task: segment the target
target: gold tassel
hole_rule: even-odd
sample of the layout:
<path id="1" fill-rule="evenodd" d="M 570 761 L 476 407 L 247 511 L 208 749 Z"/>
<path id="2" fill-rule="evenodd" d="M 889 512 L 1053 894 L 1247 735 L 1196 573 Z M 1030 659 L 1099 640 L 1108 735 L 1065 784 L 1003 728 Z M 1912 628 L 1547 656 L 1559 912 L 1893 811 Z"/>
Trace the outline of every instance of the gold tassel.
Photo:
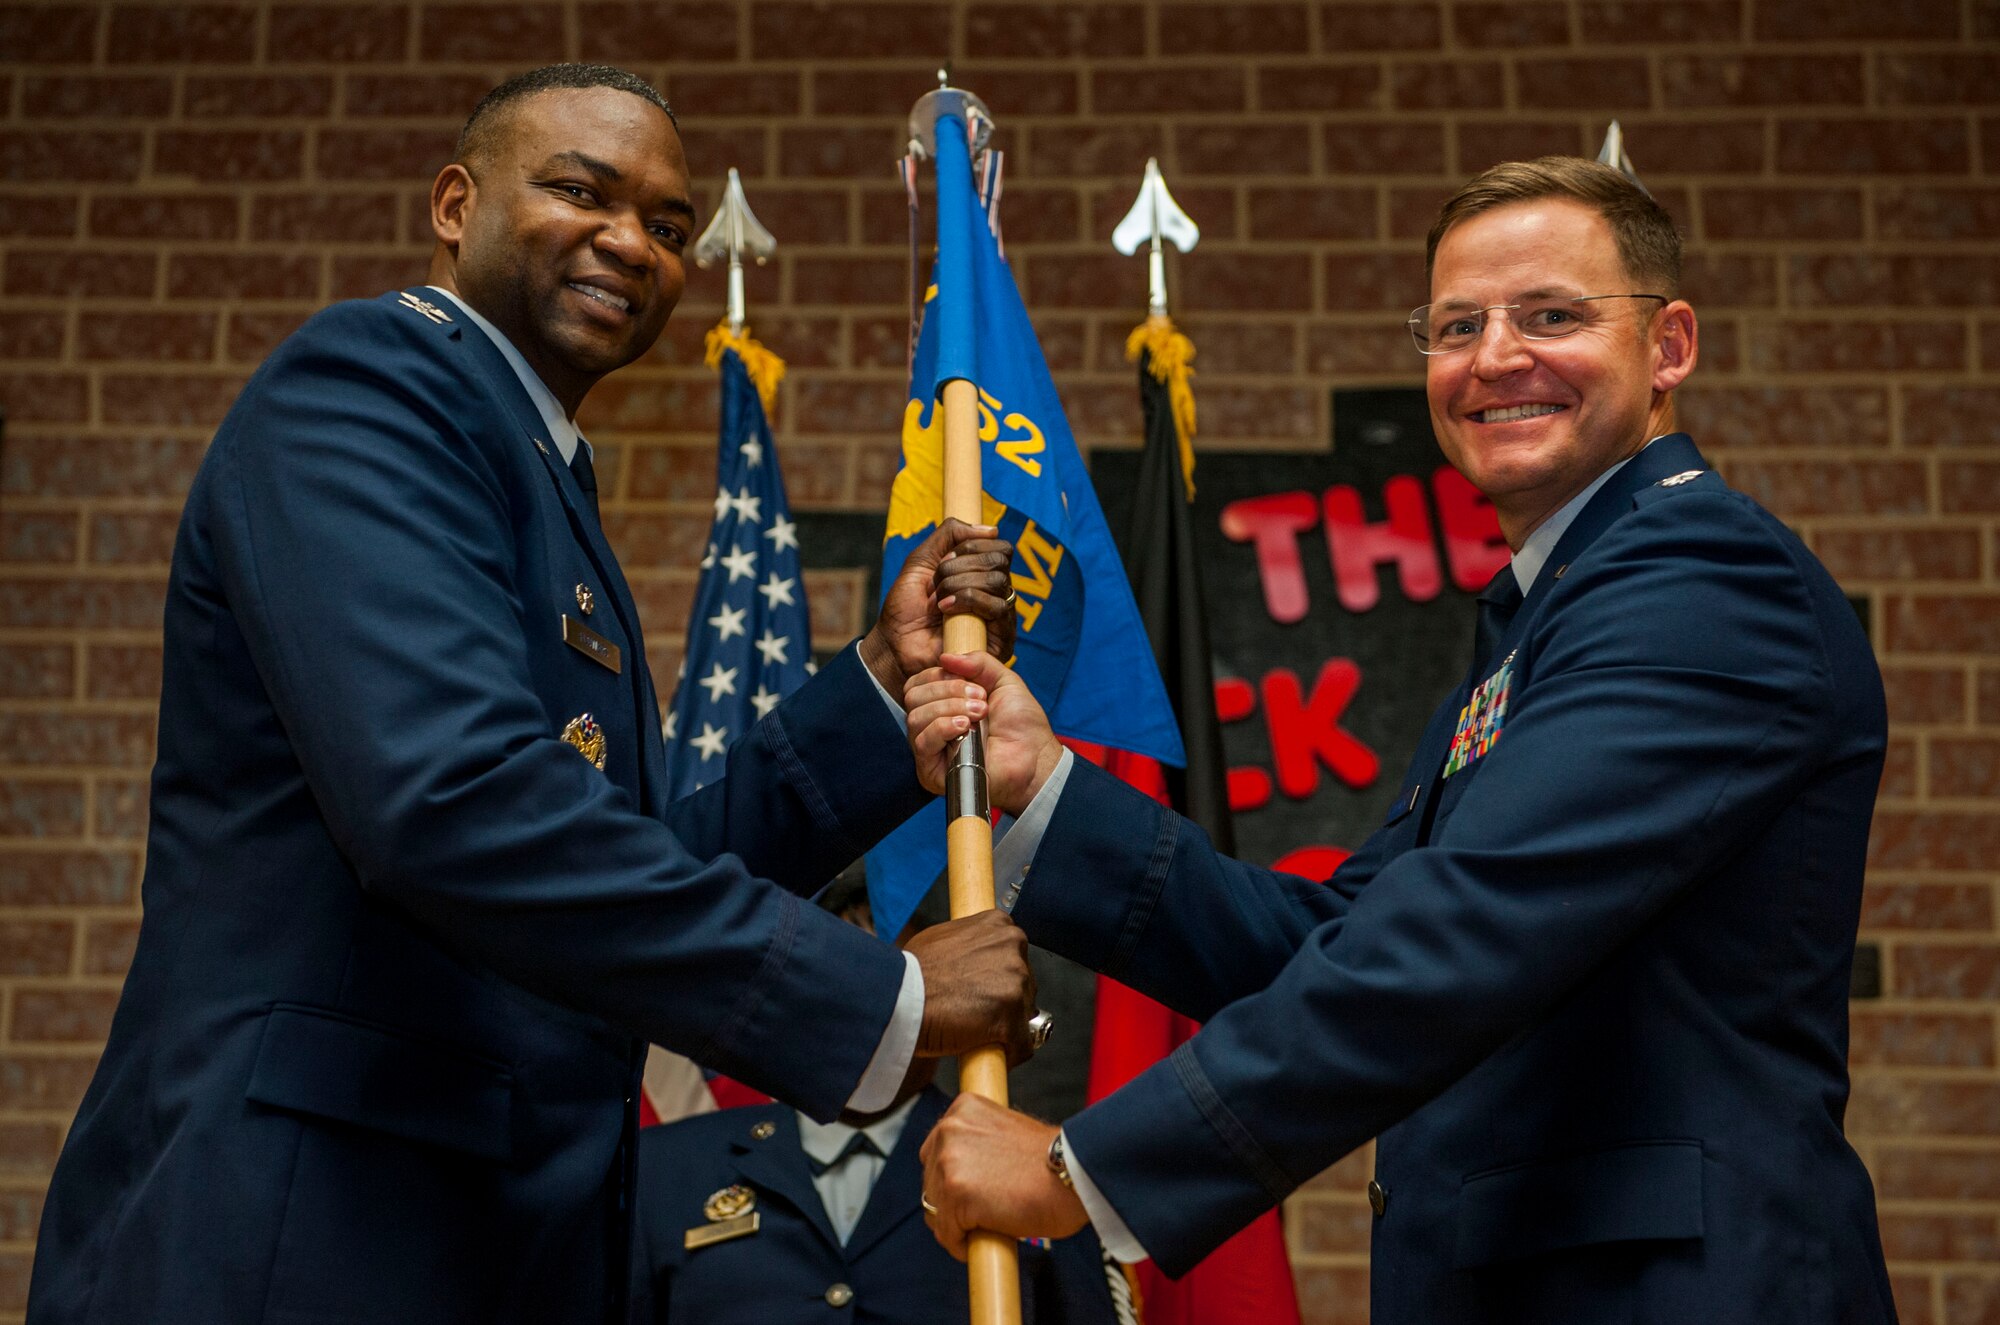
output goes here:
<path id="1" fill-rule="evenodd" d="M 1150 352 L 1148 364 L 1151 375 L 1167 386 L 1180 450 L 1183 473 L 1189 502 L 1195 498 L 1194 476 L 1195 459 L 1192 441 L 1196 431 L 1196 408 L 1191 386 L 1194 371 L 1191 364 L 1196 352 L 1190 339 L 1178 331 L 1170 316 L 1150 316 L 1129 334 L 1126 346 L 1127 361 L 1137 361 L 1142 351 Z"/>
<path id="2" fill-rule="evenodd" d="M 740 355 L 750 378 L 758 392 L 767 416 L 774 411 L 776 391 L 787 369 L 784 361 L 754 338 L 746 324 L 740 332 L 732 332 L 726 318 L 705 334 L 705 363 L 711 369 L 719 367 L 724 353 L 732 348 Z"/>

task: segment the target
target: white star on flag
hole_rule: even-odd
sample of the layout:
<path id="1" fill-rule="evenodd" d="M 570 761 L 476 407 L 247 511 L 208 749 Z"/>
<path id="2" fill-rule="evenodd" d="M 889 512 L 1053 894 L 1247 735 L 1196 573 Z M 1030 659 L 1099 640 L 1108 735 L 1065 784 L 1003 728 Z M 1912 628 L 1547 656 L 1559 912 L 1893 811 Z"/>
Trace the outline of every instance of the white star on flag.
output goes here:
<path id="1" fill-rule="evenodd" d="M 747 634 L 744 622 L 748 614 L 748 608 L 733 609 L 725 604 L 720 609 L 718 615 L 708 618 L 708 623 L 719 631 L 719 642 L 725 642 L 735 635 Z"/>
<path id="2" fill-rule="evenodd" d="M 762 655 L 766 664 L 782 664 L 788 662 L 787 651 L 790 637 L 777 637 L 768 628 L 761 637 L 755 641 L 754 645 Z"/>
<path id="3" fill-rule="evenodd" d="M 749 467 L 754 468 L 761 466 L 763 451 L 762 443 L 753 438 L 741 444 L 738 451 L 744 456 Z"/>
<path id="4" fill-rule="evenodd" d="M 727 514 L 733 504 L 732 499 L 725 489 L 719 489 L 714 500 L 714 519 L 719 520 Z"/>
<path id="5" fill-rule="evenodd" d="M 677 712 L 670 708 L 666 713 L 662 721 L 662 732 L 663 740 L 671 742 L 677 735 Z"/>
<path id="6" fill-rule="evenodd" d="M 740 578 L 755 578 L 756 551 L 746 548 L 737 548 L 729 555 L 722 558 L 722 562 L 729 572 L 729 583 L 733 584 Z"/>
<path id="7" fill-rule="evenodd" d="M 794 579 L 781 579 L 774 570 L 766 583 L 758 587 L 758 592 L 766 596 L 769 608 L 775 608 L 782 604 L 789 605 L 794 603 L 792 589 L 796 582 Z"/>
<path id="8" fill-rule="evenodd" d="M 739 668 L 724 668 L 718 661 L 709 676 L 699 679 L 698 684 L 710 690 L 709 703 L 716 703 L 725 695 L 736 694 L 735 681 Z"/>
<path id="9" fill-rule="evenodd" d="M 751 701 L 755 708 L 757 716 L 760 720 L 769 713 L 772 708 L 776 706 L 782 696 L 771 692 L 760 684 L 759 688 L 751 697 Z"/>
<path id="10" fill-rule="evenodd" d="M 714 727 L 704 721 L 702 733 L 691 741 L 692 746 L 701 751 L 704 762 L 713 757 L 723 754 L 727 745 L 727 729 Z"/>
<path id="11" fill-rule="evenodd" d="M 761 519 L 761 498 L 752 495 L 746 486 L 730 502 L 736 509 L 740 518 L 753 523 L 758 523 Z"/>
<path id="12" fill-rule="evenodd" d="M 796 524 L 788 520 L 781 514 L 775 517 L 770 527 L 763 535 L 775 543 L 772 551 L 776 553 L 790 548 L 795 549 L 800 547 L 796 536 Z"/>
<path id="13" fill-rule="evenodd" d="M 719 549 L 714 542 L 709 542 L 706 551 L 699 565 L 700 569 L 705 570 L 712 569 L 716 563 Z"/>

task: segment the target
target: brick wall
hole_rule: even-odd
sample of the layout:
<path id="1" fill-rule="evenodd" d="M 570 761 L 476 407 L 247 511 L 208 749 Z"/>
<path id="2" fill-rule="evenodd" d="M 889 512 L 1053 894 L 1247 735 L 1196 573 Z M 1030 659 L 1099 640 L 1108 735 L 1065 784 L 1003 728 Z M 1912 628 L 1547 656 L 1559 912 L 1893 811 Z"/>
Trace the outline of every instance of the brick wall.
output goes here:
<path id="1" fill-rule="evenodd" d="M 0 575 L 0 1319 L 18 1319 L 42 1188 L 101 1041 L 133 940 L 159 662 L 157 624 L 176 510 L 211 429 L 259 358 L 318 305 L 418 279 L 427 253 L 424 190 L 477 94 L 507 72 L 559 58 L 614 59 L 657 79 L 677 104 L 703 202 L 731 164 L 784 248 L 749 281 L 755 327 L 792 365 L 777 423 L 794 502 L 807 509 L 879 509 L 895 462 L 904 347 L 905 209 L 889 170 L 907 110 L 944 54 L 996 111 L 1009 158 L 1005 234 L 1077 431 L 1087 444 L 1132 445 L 1137 428 L 1122 339 L 1143 304 L 1143 270 L 1106 244 L 1151 153 L 1205 233 L 1198 253 L 1173 262 L 1177 305 L 1200 348 L 1203 445 L 1261 449 L 1325 446 L 1330 387 L 1417 382 L 1421 369 L 1397 324 L 1421 295 L 1421 234 L 1452 183 L 1503 157 L 1594 150 L 1609 115 L 1622 117 L 1633 157 L 1686 230 L 1705 353 L 1684 417 L 1729 476 L 1803 531 L 1852 593 L 1867 597 L 1889 687 L 1893 735 L 1862 937 L 1881 946 L 1884 997 L 1855 1006 L 1852 1133 L 1875 1173 L 1899 1300 L 1909 1323 L 2000 1321 L 2000 947 L 1992 895 L 2000 842 L 2000 55 L 1997 0 L 1400 0 L 1324 3 L 568 3 L 0 5 Z M 661 654 L 682 628 L 712 480 L 714 389 L 698 355 L 722 282 L 706 273 L 656 352 L 598 389 L 583 422 L 603 450 L 608 517 Z M 1292 1203 L 1290 1237 L 1314 1325 L 1365 1320 L 1367 1156 L 1346 1160 Z M 861 586 L 837 574 L 812 585 L 823 644 L 860 621 Z"/>

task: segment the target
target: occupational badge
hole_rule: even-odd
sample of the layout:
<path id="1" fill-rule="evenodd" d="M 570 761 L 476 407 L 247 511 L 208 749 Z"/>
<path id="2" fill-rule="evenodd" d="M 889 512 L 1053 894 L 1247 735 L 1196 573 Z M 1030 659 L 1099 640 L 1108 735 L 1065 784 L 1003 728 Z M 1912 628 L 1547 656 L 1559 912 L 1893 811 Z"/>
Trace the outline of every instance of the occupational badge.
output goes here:
<path id="1" fill-rule="evenodd" d="M 599 771 L 604 771 L 606 755 L 606 741 L 601 727 L 589 712 L 568 721 L 562 733 L 562 739 L 573 746 Z"/>
<path id="2" fill-rule="evenodd" d="M 1475 689 L 1460 714 L 1444 767 L 1443 776 L 1449 778 L 1486 754 L 1498 740 L 1503 726 L 1510 694 L 1514 653 L 1510 652 L 1496 671 Z"/>
<path id="3" fill-rule="evenodd" d="M 425 317 L 435 324 L 447 323 L 453 319 L 446 312 L 433 303 L 404 290 L 399 296 L 399 303 Z"/>
<path id="4" fill-rule="evenodd" d="M 753 1189 L 737 1184 L 732 1184 L 712 1194 L 704 1204 L 703 1213 L 708 1220 L 713 1222 L 731 1218 L 755 1209 L 756 1199 Z"/>
<path id="5" fill-rule="evenodd" d="M 760 1228 L 761 1216 L 755 1209 L 755 1193 L 743 1185 L 730 1185 L 712 1194 L 704 1204 L 703 1212 L 708 1224 L 688 1228 L 684 1233 L 684 1249 L 689 1251 L 756 1233 Z"/>

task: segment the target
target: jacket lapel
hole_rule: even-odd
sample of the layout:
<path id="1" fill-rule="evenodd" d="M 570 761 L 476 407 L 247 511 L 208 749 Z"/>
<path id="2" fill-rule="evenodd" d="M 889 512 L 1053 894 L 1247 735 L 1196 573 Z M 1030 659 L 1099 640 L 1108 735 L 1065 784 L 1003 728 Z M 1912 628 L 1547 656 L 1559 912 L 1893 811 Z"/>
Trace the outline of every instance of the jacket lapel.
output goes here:
<path id="1" fill-rule="evenodd" d="M 932 1086 L 918 1096 L 893 1153 L 889 1156 L 844 1250 L 851 1264 L 919 1210 L 922 1191 L 922 1170 L 919 1154 L 923 1142 L 948 1105 L 948 1097 Z"/>
<path id="2" fill-rule="evenodd" d="M 737 1171 L 749 1184 L 781 1198 L 797 1210 L 837 1255 L 841 1249 L 817 1189 L 813 1184 L 808 1162 L 800 1143 L 796 1114 L 789 1106 L 775 1105 L 755 1110 L 742 1110 L 747 1123 L 752 1119 L 771 1123 L 776 1130 L 763 1141 L 737 1139 L 732 1142 Z"/>

